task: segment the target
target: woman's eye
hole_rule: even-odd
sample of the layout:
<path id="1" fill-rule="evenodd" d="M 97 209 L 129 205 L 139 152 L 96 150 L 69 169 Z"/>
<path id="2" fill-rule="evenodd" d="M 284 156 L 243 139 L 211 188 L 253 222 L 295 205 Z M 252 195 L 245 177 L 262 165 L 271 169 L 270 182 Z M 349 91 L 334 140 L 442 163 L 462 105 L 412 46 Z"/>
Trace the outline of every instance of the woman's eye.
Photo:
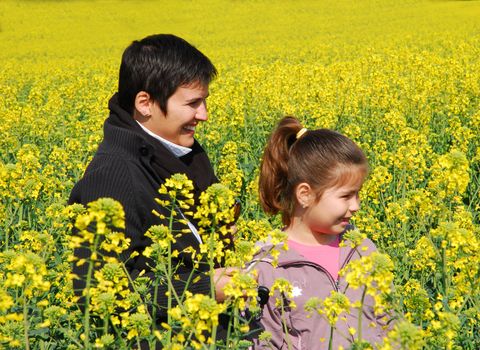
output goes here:
<path id="1" fill-rule="evenodd" d="M 198 99 L 200 100 L 196 100 L 189 102 L 191 103 L 188 103 L 189 106 L 197 108 L 195 107 L 198 107 L 202 102 L 202 100 Z"/>

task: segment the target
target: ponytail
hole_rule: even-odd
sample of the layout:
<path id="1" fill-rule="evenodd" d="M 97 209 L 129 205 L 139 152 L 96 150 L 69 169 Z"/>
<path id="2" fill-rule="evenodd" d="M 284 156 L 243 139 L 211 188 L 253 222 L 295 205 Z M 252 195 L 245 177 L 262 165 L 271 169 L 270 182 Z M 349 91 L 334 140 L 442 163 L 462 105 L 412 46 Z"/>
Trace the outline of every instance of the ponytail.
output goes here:
<path id="1" fill-rule="evenodd" d="M 280 212 L 290 212 L 289 204 L 290 200 L 285 198 L 285 194 L 288 193 L 289 181 L 288 161 L 290 149 L 296 140 L 296 134 L 303 128 L 298 120 L 292 117 L 284 117 L 280 122 L 270 137 L 265 148 L 261 164 L 259 180 L 259 194 L 260 202 L 264 211 L 269 214 L 274 215 Z"/>

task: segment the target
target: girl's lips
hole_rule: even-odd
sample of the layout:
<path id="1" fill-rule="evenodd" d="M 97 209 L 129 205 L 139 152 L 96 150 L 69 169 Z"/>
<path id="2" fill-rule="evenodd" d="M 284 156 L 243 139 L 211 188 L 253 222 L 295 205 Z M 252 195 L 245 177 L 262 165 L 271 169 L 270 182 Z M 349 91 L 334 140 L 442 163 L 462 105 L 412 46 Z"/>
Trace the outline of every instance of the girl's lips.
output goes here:
<path id="1" fill-rule="evenodd" d="M 342 224 L 346 224 L 345 225 L 349 223 L 350 219 L 351 218 L 343 218 L 340 220 Z"/>

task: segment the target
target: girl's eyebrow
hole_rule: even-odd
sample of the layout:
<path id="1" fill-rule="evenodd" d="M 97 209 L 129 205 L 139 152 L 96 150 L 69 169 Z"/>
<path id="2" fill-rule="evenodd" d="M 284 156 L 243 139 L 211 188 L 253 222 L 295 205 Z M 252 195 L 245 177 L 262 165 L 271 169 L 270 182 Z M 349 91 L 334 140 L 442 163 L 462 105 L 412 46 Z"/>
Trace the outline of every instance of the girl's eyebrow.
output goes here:
<path id="1" fill-rule="evenodd" d="M 347 194 L 358 192 L 361 190 L 362 186 L 353 188 L 350 188 L 343 190 L 342 193 Z"/>
<path id="2" fill-rule="evenodd" d="M 341 194 L 344 195 L 351 195 L 357 192 L 356 190 L 348 190 L 350 191 L 345 191 Z"/>

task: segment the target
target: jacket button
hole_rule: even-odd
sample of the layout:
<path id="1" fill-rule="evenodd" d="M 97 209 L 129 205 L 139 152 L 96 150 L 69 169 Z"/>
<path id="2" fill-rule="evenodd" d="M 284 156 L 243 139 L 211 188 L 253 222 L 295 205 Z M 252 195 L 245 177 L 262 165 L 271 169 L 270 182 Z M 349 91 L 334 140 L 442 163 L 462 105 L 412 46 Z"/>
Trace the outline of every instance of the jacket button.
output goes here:
<path id="1" fill-rule="evenodd" d="M 149 151 L 147 147 L 146 146 L 142 146 L 140 149 L 140 151 L 141 155 L 146 156 L 149 154 Z"/>

